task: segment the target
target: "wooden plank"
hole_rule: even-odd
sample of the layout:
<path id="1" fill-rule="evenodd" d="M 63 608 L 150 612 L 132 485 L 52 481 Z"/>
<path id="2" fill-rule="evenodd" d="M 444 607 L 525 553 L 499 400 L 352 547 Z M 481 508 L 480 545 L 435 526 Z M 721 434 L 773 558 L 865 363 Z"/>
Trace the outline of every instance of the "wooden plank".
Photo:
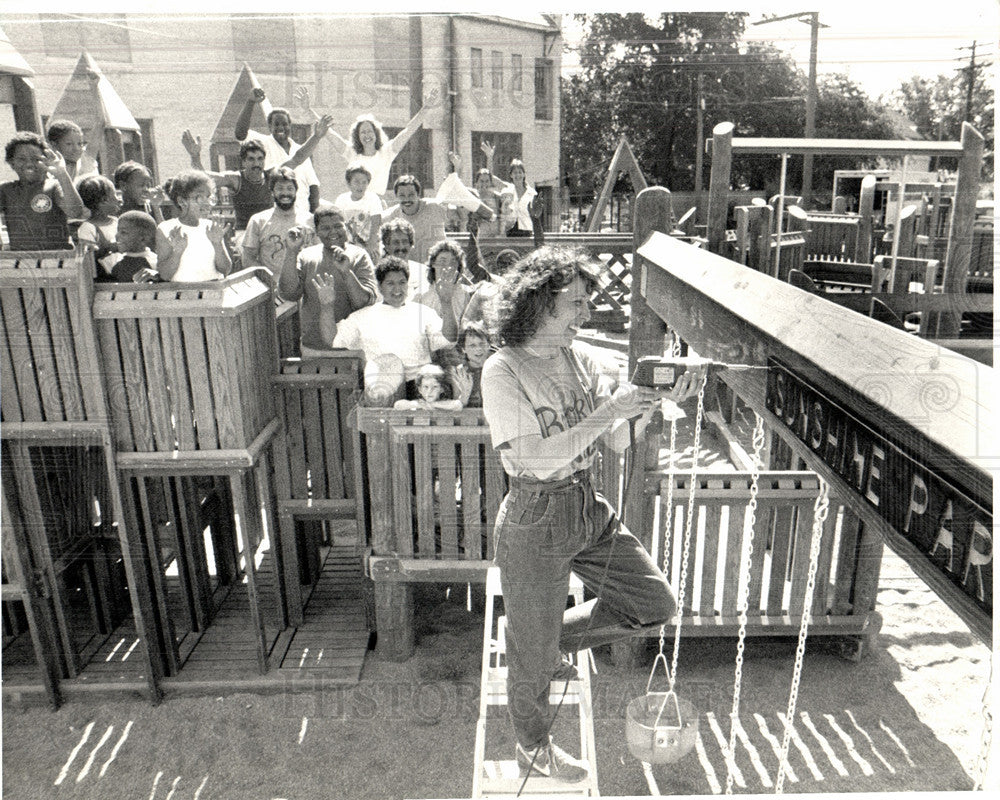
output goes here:
<path id="1" fill-rule="evenodd" d="M 167 378 L 167 366 L 165 362 L 159 327 L 155 319 L 142 318 L 138 320 L 139 335 L 142 341 L 149 414 L 153 439 L 153 449 L 160 451 L 168 451 L 176 449 L 175 434 L 170 416 L 170 387 Z"/>
<path id="2" fill-rule="evenodd" d="M 369 560 L 369 569 L 373 580 L 380 582 L 399 582 L 410 583 L 419 582 L 452 583 L 471 582 L 482 583 L 486 581 L 487 570 L 492 566 L 492 562 L 487 560 L 447 559 L 408 558 L 389 556 L 371 556 Z"/>
<path id="3" fill-rule="evenodd" d="M 79 420 L 85 419 L 79 368 L 72 342 L 72 334 L 67 307 L 68 299 L 66 289 L 46 289 L 42 291 L 50 327 L 59 385 L 64 407 L 64 419 Z"/>
<path id="4" fill-rule="evenodd" d="M 49 540 L 49 529 L 47 525 L 37 482 L 38 472 L 32 464 L 28 447 L 18 442 L 9 442 L 20 503 L 20 509 L 24 516 L 24 527 L 29 550 L 33 554 L 36 578 L 51 598 L 50 607 L 54 617 L 55 626 L 64 665 L 69 677 L 76 677 L 80 668 L 69 623 L 68 608 L 57 573 Z"/>
<path id="5" fill-rule="evenodd" d="M 203 319 L 182 318 L 179 323 L 183 334 L 183 353 L 191 392 L 194 430 L 197 444 L 196 448 L 202 450 L 211 450 L 220 447 L 217 429 L 216 410 L 211 391 L 212 386 L 211 381 L 210 363 L 206 356 Z M 181 291 L 181 295 L 190 294 Z"/>
<path id="6" fill-rule="evenodd" d="M 228 330 L 230 341 L 230 353 L 236 355 L 236 375 L 237 381 L 233 389 L 241 405 L 245 406 L 246 412 L 239 418 L 242 425 L 241 434 L 248 437 L 253 436 L 252 430 L 257 421 L 256 417 L 257 407 L 254 388 L 256 383 L 255 371 L 258 367 L 254 355 L 254 345 L 248 311 L 223 320 L 224 326 Z"/>
<path id="7" fill-rule="evenodd" d="M 794 533 L 790 575 L 791 585 L 787 612 L 791 614 L 804 614 L 804 599 L 809 567 L 813 526 L 813 503 L 802 502 L 795 505 L 793 511 Z M 817 583 L 822 579 L 817 569 Z"/>
<path id="8" fill-rule="evenodd" d="M 324 421 L 321 417 L 317 390 L 308 390 L 301 393 L 303 431 L 306 457 L 311 479 L 312 494 L 317 497 L 330 498 L 330 493 L 325 460 L 323 427 Z M 303 369 L 315 369 L 315 365 L 304 365 Z"/>
<path id="9" fill-rule="evenodd" d="M 20 402 L 22 419 L 30 421 L 40 421 L 44 419 L 42 402 L 36 377 L 35 364 L 28 340 L 27 323 L 21 298 L 22 293 L 3 289 L 0 293 L 0 309 L 3 313 L 4 326 L 8 336 L 8 341 Z"/>
<path id="10" fill-rule="evenodd" d="M 766 608 L 767 598 L 763 593 L 763 574 L 765 558 L 768 551 L 767 545 L 773 533 L 774 523 L 774 504 L 765 502 L 759 504 L 756 512 L 757 522 L 754 539 L 754 553 L 750 568 L 749 598 L 748 613 L 755 616 L 763 614 Z M 772 576 L 775 568 L 773 557 L 771 560 Z"/>
<path id="11" fill-rule="evenodd" d="M 795 155 L 877 155 L 882 157 L 928 155 L 942 156 L 962 154 L 962 145 L 958 142 L 891 140 L 883 140 L 759 137 L 737 137 L 732 139 L 732 152 L 741 154 L 756 153 L 778 155 L 782 154 Z"/>
<path id="12" fill-rule="evenodd" d="M 779 615 L 784 613 L 783 600 L 789 561 L 795 538 L 795 522 L 792 505 L 783 504 L 774 507 L 773 544 L 771 551 L 771 562 L 770 577 L 765 608 L 768 615 Z M 793 483 L 779 479 L 779 485 L 783 485 L 787 488 L 795 488 Z"/>
<path id="13" fill-rule="evenodd" d="M 414 475 L 417 529 L 416 534 L 417 550 L 421 558 L 435 558 L 437 553 L 435 545 L 435 529 L 436 523 L 435 514 L 434 479 L 431 459 L 432 445 L 428 439 L 420 439 L 413 444 L 414 462 Z M 394 491 L 398 491 L 400 487 L 394 485 Z"/>
<path id="14" fill-rule="evenodd" d="M 835 498 L 831 497 L 831 501 L 827 519 L 824 524 L 823 535 L 818 564 L 812 612 L 815 616 L 828 613 L 830 605 L 829 600 L 833 577 L 831 573 L 833 553 L 837 534 L 837 518 L 839 508 L 843 508 Z"/>
<path id="15" fill-rule="evenodd" d="M 125 390 L 128 396 L 129 419 L 131 424 L 132 440 L 137 451 L 149 452 L 154 450 L 153 428 L 149 410 L 149 390 L 143 362 L 143 357 L 137 320 L 122 318 L 115 321 L 118 331 L 118 339 L 122 362 L 122 371 Z"/>
<path id="16" fill-rule="evenodd" d="M 729 506 L 729 515 L 724 568 L 722 605 L 720 611 L 723 616 L 736 613 L 740 563 L 740 558 L 745 520 L 745 508 L 733 502 Z M 754 536 L 756 554 L 758 559 L 763 558 L 763 547 Z"/>
<path id="17" fill-rule="evenodd" d="M 130 423 L 129 404 L 118 339 L 117 326 L 115 320 L 102 320 L 96 323 L 96 334 L 100 344 L 102 359 L 101 366 L 107 388 L 112 426 L 115 438 L 116 450 L 135 450 L 135 443 Z"/>
<path id="18" fill-rule="evenodd" d="M 178 449 L 182 451 L 194 450 L 196 446 L 195 432 L 192 416 L 193 401 L 191 394 L 191 383 L 188 373 L 180 319 L 164 317 L 158 320 L 165 365 L 168 371 L 171 411 Z"/>
<path id="19" fill-rule="evenodd" d="M 14 363 L 11 353 L 9 340 L 6 329 L 7 321 L 5 316 L 0 322 L 0 365 L 0 384 L 3 388 L 2 400 L 0 398 L 0 417 L 5 422 L 19 422 L 24 419 L 21 409 L 19 390 Z"/>
<path id="20" fill-rule="evenodd" d="M 212 405 L 215 411 L 215 417 L 218 433 L 218 443 L 220 447 L 231 448 L 243 446 L 250 439 L 244 439 L 241 420 L 244 409 L 237 391 L 237 367 L 232 358 L 232 346 L 225 321 L 217 316 L 207 316 L 204 320 L 204 330 L 207 347 L 209 379 L 211 386 Z M 195 325 L 186 321 L 184 325 Z"/>
<path id="21" fill-rule="evenodd" d="M 145 536 L 147 553 L 151 557 L 147 567 L 151 581 L 152 595 L 156 602 L 156 616 L 160 621 L 163 639 L 161 652 L 166 674 L 176 674 L 179 668 L 179 656 L 173 621 L 168 604 L 168 593 L 163 571 L 159 564 L 160 552 L 159 538 L 156 521 L 152 514 L 149 498 L 144 478 L 125 478 L 127 490 L 123 495 L 123 502 L 127 515 L 138 524 Z"/>
<path id="22" fill-rule="evenodd" d="M 484 547 L 481 537 L 483 528 L 482 511 L 485 503 L 480 482 L 480 444 L 475 441 L 466 441 L 458 443 L 461 476 L 462 497 L 463 537 L 464 557 L 471 560 L 485 557 L 488 548 Z"/>
<path id="23" fill-rule="evenodd" d="M 46 311 L 40 290 L 24 289 L 22 294 L 28 333 L 35 371 L 34 378 L 38 385 L 45 420 L 58 421 L 64 418 L 61 394 L 53 351 L 53 340 L 46 316 Z"/>
<path id="24" fill-rule="evenodd" d="M 439 553 L 441 558 L 457 558 L 459 554 L 458 525 L 459 506 L 456 501 L 456 490 L 458 486 L 458 478 L 455 458 L 456 444 L 449 442 L 432 445 L 431 451 L 437 474 L 437 497 L 438 519 L 440 527 L 440 548 Z"/>
<path id="25" fill-rule="evenodd" d="M 285 414 L 285 432 L 287 443 L 287 453 L 289 461 L 290 497 L 302 499 L 309 497 L 305 437 L 305 427 L 303 423 L 302 402 L 302 392 L 286 386 L 283 391 Z"/>
<path id="26" fill-rule="evenodd" d="M 240 550 L 244 566 L 244 570 L 250 614 L 250 621 L 255 647 L 258 671 L 262 674 L 267 673 L 267 647 L 265 627 L 260 607 L 254 558 L 254 543 L 262 538 L 256 528 L 259 524 L 249 505 L 244 483 L 247 474 L 241 473 L 230 476 L 229 483 L 238 530 L 238 541 L 242 542 Z"/>
<path id="27" fill-rule="evenodd" d="M 402 437 L 393 436 L 391 446 L 391 481 L 383 499 L 392 504 L 394 536 L 389 550 L 381 549 L 375 551 L 381 554 L 396 552 L 406 555 L 414 554 L 413 518 L 415 501 L 411 488 L 411 468 L 410 447 Z M 372 498 L 373 506 L 377 501 L 373 493 Z"/>
<path id="28" fill-rule="evenodd" d="M 332 387 L 316 390 L 322 424 L 324 451 L 324 469 L 327 487 L 326 498 L 342 498 L 347 496 L 345 486 L 345 475 L 342 439 L 342 422 L 338 399 L 339 391 Z"/>
<path id="29" fill-rule="evenodd" d="M 397 537 L 393 529 L 397 501 L 393 493 L 393 484 L 395 480 L 395 470 L 400 469 L 401 465 L 393 463 L 393 454 L 390 448 L 389 425 L 383 420 L 372 425 L 366 433 L 368 480 L 367 486 L 370 503 L 371 529 L 371 542 L 374 553 L 387 554 L 393 552 L 412 552 L 412 546 L 412 540 L 405 537 Z M 407 500 L 410 492 L 407 488 Z M 408 469 L 408 458 L 405 463 Z"/>
<path id="30" fill-rule="evenodd" d="M 714 613 L 719 550 L 720 545 L 721 507 L 714 505 L 705 507 L 705 521 L 704 536 L 702 537 L 703 555 L 701 574 L 701 596 L 699 604 L 699 613 L 710 615 Z"/>
<path id="31" fill-rule="evenodd" d="M 838 552 L 832 611 L 836 614 L 849 614 L 854 612 L 852 600 L 853 580 L 856 567 L 857 547 L 859 531 L 862 523 L 856 514 L 846 514 L 841 532 L 840 545 Z"/>

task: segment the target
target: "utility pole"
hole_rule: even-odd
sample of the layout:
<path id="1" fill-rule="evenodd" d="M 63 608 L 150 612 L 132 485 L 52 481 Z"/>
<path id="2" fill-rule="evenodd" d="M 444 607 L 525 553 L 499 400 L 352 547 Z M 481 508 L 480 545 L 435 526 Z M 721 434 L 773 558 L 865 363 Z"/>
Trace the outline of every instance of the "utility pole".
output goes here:
<path id="1" fill-rule="evenodd" d="M 809 83 L 806 101 L 805 139 L 810 139 L 815 137 L 815 120 L 818 97 L 817 81 L 818 37 L 820 24 L 819 19 L 819 12 L 810 12 L 808 16 L 811 29 L 810 42 L 809 75 Z M 801 189 L 803 208 L 808 209 L 810 205 L 813 168 L 813 153 L 808 153 L 803 156 L 803 169 Z"/>
<path id="2" fill-rule="evenodd" d="M 758 25 L 790 19 L 796 19 L 811 26 L 808 88 L 806 103 L 804 138 L 809 139 L 815 137 L 815 118 L 818 99 L 817 77 L 818 57 L 818 40 L 819 28 L 830 27 L 819 22 L 819 12 L 799 12 L 778 17 L 770 17 L 751 24 Z M 803 172 L 801 189 L 803 208 L 808 208 L 811 192 L 813 157 L 811 153 L 803 155 Z"/>
<path id="3" fill-rule="evenodd" d="M 703 95 L 703 73 L 699 72 L 697 76 L 696 119 L 696 143 L 694 187 L 696 193 L 701 193 L 703 189 L 704 122 L 705 101 Z"/>

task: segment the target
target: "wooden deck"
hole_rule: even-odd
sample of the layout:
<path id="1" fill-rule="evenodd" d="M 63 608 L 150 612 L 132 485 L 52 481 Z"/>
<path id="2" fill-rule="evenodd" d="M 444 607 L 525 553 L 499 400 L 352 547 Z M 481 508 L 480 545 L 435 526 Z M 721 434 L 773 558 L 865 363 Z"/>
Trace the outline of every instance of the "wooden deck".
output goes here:
<path id="1" fill-rule="evenodd" d="M 335 544 L 322 550 L 323 569 L 306 603 L 304 625 L 281 630 L 270 622 L 265 625 L 270 670 L 262 676 L 257 669 L 256 646 L 250 624 L 249 601 L 245 585 L 239 582 L 217 589 L 218 609 L 205 632 L 188 631 L 180 639 L 181 668 L 177 676 L 164 679 L 165 690 L 182 692 L 190 689 L 237 690 L 252 683 L 254 690 L 271 685 L 280 689 L 298 681 L 351 684 L 359 681 L 369 641 L 369 635 L 363 590 L 363 567 L 353 545 Z M 131 618 L 108 634 L 94 634 L 85 642 L 78 642 L 86 663 L 79 677 L 61 681 L 63 691 L 103 689 L 141 691 L 145 685 L 142 661 L 137 652 L 140 644 Z M 3 643 L 2 662 L 4 691 L 43 692 L 43 688 L 28 633 L 24 632 Z M 267 568 L 270 559 L 263 560 L 258 570 L 258 590 L 264 608 L 276 608 L 277 599 L 272 570 Z"/>

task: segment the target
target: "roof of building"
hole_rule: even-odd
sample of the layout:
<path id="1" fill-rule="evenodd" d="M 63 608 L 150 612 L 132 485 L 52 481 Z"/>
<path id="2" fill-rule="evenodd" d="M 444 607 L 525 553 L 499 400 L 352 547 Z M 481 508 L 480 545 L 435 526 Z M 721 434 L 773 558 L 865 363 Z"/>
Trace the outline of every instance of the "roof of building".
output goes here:
<path id="1" fill-rule="evenodd" d="M 461 16 L 478 18 L 487 21 L 491 21 L 503 24 L 509 24 L 558 33 L 561 29 L 560 15 L 554 14 L 532 13 L 520 13 L 516 11 L 513 13 L 500 15 L 480 14 L 462 14 Z"/>
<path id="2" fill-rule="evenodd" d="M 88 53 L 83 52 L 70 78 L 51 115 L 52 119 L 60 118 L 73 120 L 85 131 L 97 131 L 107 128 L 140 132 L 140 127 L 131 112 L 93 58 Z"/>
<path id="3" fill-rule="evenodd" d="M 28 77 L 35 75 L 34 71 L 20 54 L 14 47 L 4 31 L 0 27 L 0 74 Z"/>

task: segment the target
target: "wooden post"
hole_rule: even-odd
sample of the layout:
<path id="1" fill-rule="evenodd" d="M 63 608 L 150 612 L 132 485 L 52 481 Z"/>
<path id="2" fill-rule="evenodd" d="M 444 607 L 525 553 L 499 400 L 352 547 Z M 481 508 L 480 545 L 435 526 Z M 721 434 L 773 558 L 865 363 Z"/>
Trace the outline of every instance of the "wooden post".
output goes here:
<path id="1" fill-rule="evenodd" d="M 868 175 L 862 179 L 859 203 L 860 220 L 854 259 L 858 263 L 871 263 L 872 255 L 872 238 L 876 176 Z"/>
<path id="2" fill-rule="evenodd" d="M 832 208 L 832 212 L 838 214 L 843 214 L 847 213 L 846 200 L 845 196 L 837 196 L 833 198 Z"/>
<path id="3" fill-rule="evenodd" d="M 631 315 L 629 343 L 629 376 L 633 374 L 639 357 L 663 353 L 667 326 L 655 313 L 651 312 L 646 301 L 644 277 L 645 271 L 643 260 L 635 254 L 653 231 L 669 232 L 672 215 L 670 193 L 663 187 L 650 187 L 640 192 L 637 199 L 634 223 L 632 272 Z"/>
<path id="4" fill-rule="evenodd" d="M 732 144 L 734 125 L 730 122 L 721 122 L 713 128 L 712 149 L 712 160 L 710 173 L 709 190 L 707 235 L 708 241 L 708 250 L 720 255 L 725 242 L 725 228 L 728 209 L 728 197 L 731 172 Z"/>
<path id="5" fill-rule="evenodd" d="M 961 293 L 965 291 L 971 258 L 974 220 L 979 190 L 984 148 L 984 137 L 971 125 L 966 122 L 962 125 L 961 141 L 963 153 L 960 159 L 949 233 L 949 246 L 943 281 L 943 293 Z M 931 330 L 939 338 L 958 338 L 961 318 L 960 312 L 941 312 Z"/>

